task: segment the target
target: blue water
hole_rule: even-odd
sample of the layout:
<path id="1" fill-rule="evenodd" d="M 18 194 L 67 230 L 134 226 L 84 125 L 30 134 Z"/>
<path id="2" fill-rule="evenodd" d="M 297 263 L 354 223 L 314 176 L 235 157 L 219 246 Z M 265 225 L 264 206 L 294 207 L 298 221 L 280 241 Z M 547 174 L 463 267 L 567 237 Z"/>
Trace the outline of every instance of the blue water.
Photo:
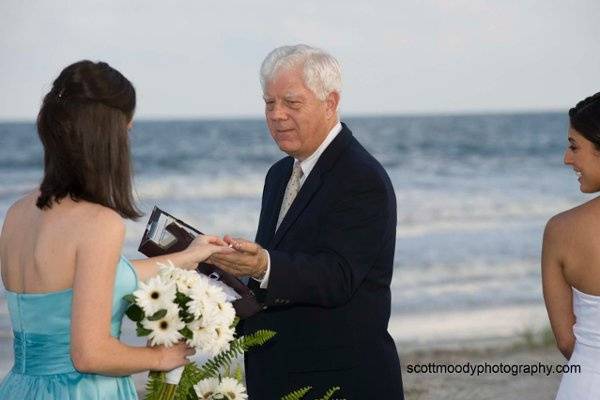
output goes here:
<path id="1" fill-rule="evenodd" d="M 362 143 L 386 168 L 395 187 L 398 203 L 397 245 L 393 288 L 393 311 L 395 316 L 424 315 L 429 312 L 471 310 L 526 304 L 542 304 L 539 267 L 542 231 L 546 220 L 552 215 L 588 199 L 579 192 L 575 174 L 561 163 L 566 140 L 567 117 L 560 113 L 527 114 L 353 118 L 343 119 Z M 253 239 L 257 224 L 264 176 L 269 166 L 283 155 L 270 138 L 263 120 L 217 120 L 213 121 L 136 121 L 132 133 L 136 189 L 142 209 L 147 212 L 156 204 L 190 222 L 206 233 L 221 235 L 227 233 Z M 14 200 L 38 184 L 42 175 L 42 150 L 33 124 L 2 123 L 0 127 L 0 220 Z M 145 218 L 129 223 L 124 252 L 129 257 L 137 257 L 137 244 L 144 227 Z M 0 328 L 9 326 L 4 310 L 0 314 Z"/>

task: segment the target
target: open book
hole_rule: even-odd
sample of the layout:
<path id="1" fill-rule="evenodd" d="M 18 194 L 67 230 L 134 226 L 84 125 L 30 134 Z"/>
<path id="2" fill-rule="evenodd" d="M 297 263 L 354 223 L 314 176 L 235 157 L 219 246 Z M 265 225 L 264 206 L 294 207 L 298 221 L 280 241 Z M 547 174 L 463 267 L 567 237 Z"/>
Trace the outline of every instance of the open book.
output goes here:
<path id="1" fill-rule="evenodd" d="M 153 257 L 181 251 L 188 247 L 195 237 L 203 234 L 199 230 L 155 206 L 150 217 L 138 249 L 143 254 L 149 257 Z M 255 314 L 260 308 L 254 294 L 247 286 L 234 276 L 213 265 L 205 263 L 200 263 L 196 270 L 201 273 L 221 282 L 234 291 L 226 290 L 228 296 L 235 299 L 232 303 L 238 316 L 243 319 Z"/>

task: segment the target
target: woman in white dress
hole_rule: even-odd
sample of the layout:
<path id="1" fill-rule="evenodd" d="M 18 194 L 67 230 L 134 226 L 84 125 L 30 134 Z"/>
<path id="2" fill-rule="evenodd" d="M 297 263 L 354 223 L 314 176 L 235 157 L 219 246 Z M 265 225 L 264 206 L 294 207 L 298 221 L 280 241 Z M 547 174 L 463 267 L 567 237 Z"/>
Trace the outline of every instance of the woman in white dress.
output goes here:
<path id="1" fill-rule="evenodd" d="M 600 196 L 588 202 L 552 217 L 547 224 L 544 234 L 542 257 L 542 275 L 544 296 L 551 325 L 558 347 L 571 365 L 580 365 L 580 372 L 564 373 L 556 398 L 561 400 L 570 399 L 600 399 Z M 573 168 L 580 184 L 580 190 L 585 193 L 600 192 L 600 92 L 579 103 L 569 111 L 570 123 L 568 134 L 569 145 L 565 152 L 564 163 Z"/>

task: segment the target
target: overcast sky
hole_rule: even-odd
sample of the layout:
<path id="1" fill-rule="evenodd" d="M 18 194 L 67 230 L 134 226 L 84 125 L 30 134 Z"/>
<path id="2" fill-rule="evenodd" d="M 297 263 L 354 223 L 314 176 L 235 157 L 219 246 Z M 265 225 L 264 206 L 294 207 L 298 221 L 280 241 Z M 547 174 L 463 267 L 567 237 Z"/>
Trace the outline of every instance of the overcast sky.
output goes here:
<path id="1" fill-rule="evenodd" d="M 481 112 L 489 111 L 564 110 L 585 96 L 600 90 L 600 0 L 526 0 L 479 1 L 405 0 L 360 2 L 331 0 L 275 1 L 129 1 L 0 0 L 0 120 L 33 119 L 50 84 L 64 66 L 83 58 L 107 61 L 127 76 L 136 86 L 139 97 L 137 116 L 144 118 L 211 118 L 262 115 L 262 102 L 258 74 L 260 62 L 272 48 L 283 44 L 306 43 L 329 50 L 342 64 L 344 85 L 341 110 L 345 115 L 370 114 Z"/>

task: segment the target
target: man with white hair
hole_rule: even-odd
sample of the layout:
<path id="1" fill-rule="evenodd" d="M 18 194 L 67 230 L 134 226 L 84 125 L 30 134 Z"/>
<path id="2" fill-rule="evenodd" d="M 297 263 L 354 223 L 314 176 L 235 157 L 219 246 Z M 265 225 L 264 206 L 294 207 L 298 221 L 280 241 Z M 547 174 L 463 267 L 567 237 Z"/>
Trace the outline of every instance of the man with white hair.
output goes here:
<path id="1" fill-rule="evenodd" d="M 394 342 L 387 331 L 391 302 L 390 284 L 392 276 L 396 228 L 396 199 L 391 183 L 381 164 L 367 152 L 338 117 L 341 88 L 340 66 L 334 57 L 321 50 L 304 45 L 276 47 L 265 59 L 260 70 L 267 124 L 273 138 L 281 150 L 288 155 L 270 167 L 265 180 L 259 224 L 255 242 L 224 237 L 238 252 L 231 254 L 216 254 L 210 261 L 237 276 L 250 276 L 249 285 L 263 305 L 262 311 L 244 321 L 243 331 L 249 333 L 261 329 L 273 329 L 278 335 L 269 343 L 246 354 L 246 380 L 250 398 L 260 400 L 278 399 L 286 393 L 307 386 L 313 386 L 311 394 L 321 396 L 329 387 L 340 386 L 342 390 L 334 397 L 349 399 L 403 399 L 400 365 Z"/>

